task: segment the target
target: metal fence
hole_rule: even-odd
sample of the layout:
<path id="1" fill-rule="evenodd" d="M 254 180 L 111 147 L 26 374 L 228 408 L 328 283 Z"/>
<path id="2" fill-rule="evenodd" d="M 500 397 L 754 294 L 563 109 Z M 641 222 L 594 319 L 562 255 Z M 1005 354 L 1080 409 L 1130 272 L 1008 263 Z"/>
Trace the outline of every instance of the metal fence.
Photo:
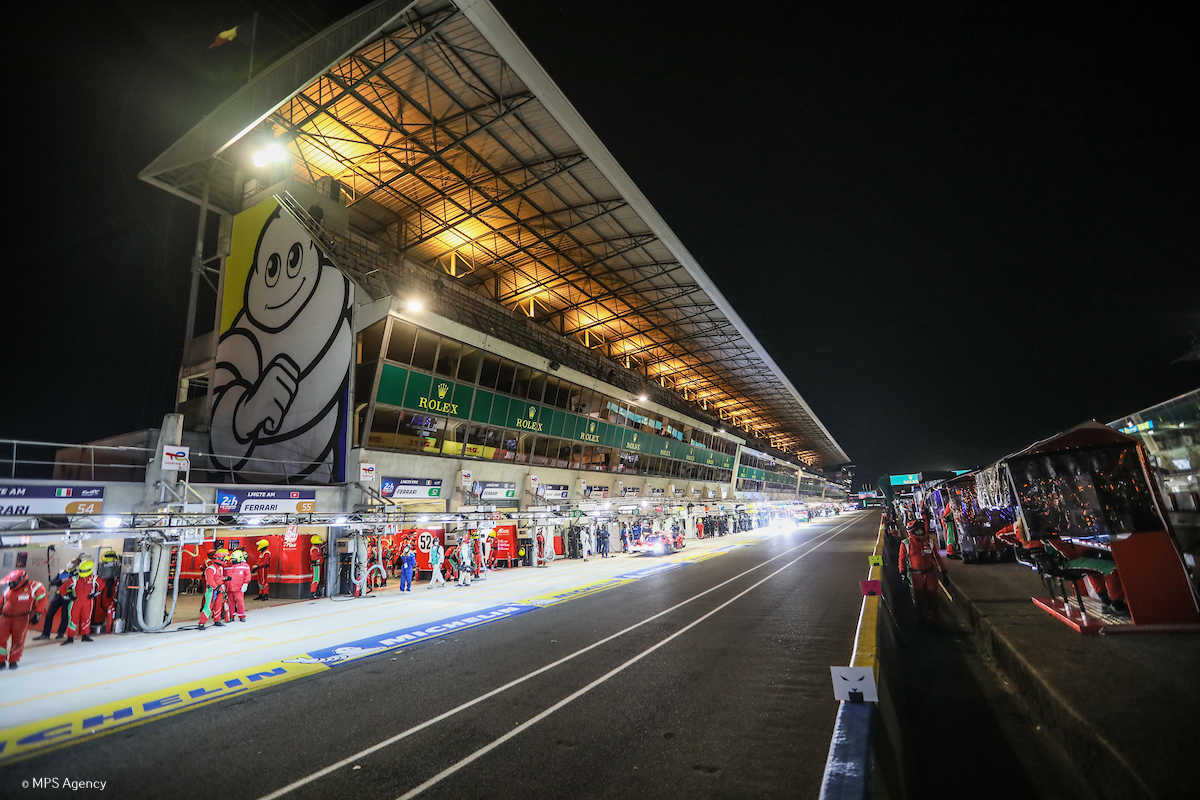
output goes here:
<path id="1" fill-rule="evenodd" d="M 0 439 L 0 477 L 11 480 L 30 480 L 144 482 L 147 469 L 159 455 L 155 449 L 136 446 L 99 445 Z M 289 485 L 307 482 L 302 478 L 294 478 L 310 466 L 308 462 L 229 456 L 192 450 L 190 454 L 190 483 L 265 483 Z M 240 465 L 236 471 L 222 465 L 235 463 Z"/>

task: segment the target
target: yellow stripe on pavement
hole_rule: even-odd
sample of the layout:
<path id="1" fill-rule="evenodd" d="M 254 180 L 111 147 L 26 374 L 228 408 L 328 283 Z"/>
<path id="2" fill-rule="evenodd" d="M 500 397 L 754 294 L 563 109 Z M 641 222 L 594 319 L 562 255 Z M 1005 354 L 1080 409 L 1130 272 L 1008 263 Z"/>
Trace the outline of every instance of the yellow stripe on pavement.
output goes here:
<path id="1" fill-rule="evenodd" d="M 0 763 L 5 763 L 76 743 L 81 739 L 103 735 L 201 706 L 206 704 L 282 683 L 329 669 L 323 664 L 286 663 L 277 660 L 250 668 L 202 679 L 38 721 L 0 731 Z"/>

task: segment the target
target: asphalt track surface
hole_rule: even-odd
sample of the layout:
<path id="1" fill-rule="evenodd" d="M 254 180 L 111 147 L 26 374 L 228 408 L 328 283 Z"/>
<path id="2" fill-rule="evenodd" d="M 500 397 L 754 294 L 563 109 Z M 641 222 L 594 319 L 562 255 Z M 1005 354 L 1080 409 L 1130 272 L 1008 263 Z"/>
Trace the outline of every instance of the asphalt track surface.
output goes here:
<path id="1" fill-rule="evenodd" d="M 710 559 L 675 568 L 614 589 L 351 663 L 329 671 L 55 751 L 5 768 L 0 795 L 22 797 L 21 780 L 44 775 L 108 781 L 103 796 L 255 798 L 361 798 L 438 797 L 817 796 L 836 712 L 828 666 L 849 663 L 860 607 L 859 587 L 878 531 L 878 513 L 866 512 L 823 519 Z M 509 688 L 496 690 L 592 645 L 589 649 Z"/>

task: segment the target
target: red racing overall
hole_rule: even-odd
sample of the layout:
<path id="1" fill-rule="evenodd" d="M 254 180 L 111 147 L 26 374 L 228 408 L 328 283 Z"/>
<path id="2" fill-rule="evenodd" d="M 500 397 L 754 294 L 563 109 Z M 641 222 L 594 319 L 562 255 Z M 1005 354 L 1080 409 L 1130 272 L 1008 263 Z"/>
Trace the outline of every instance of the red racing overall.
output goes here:
<path id="1" fill-rule="evenodd" d="M 94 600 L 103 590 L 103 582 L 94 575 L 85 577 L 77 576 L 72 581 L 73 598 L 70 607 L 70 620 L 67 633 L 67 642 L 72 641 L 76 635 L 80 634 L 84 637 L 90 637 Z"/>
<path id="2" fill-rule="evenodd" d="M 321 582 L 321 573 L 324 560 L 324 552 L 322 546 L 318 544 L 313 544 L 310 548 L 309 554 L 310 566 L 312 573 L 312 580 L 310 588 L 310 595 L 315 600 L 318 596 L 318 592 Z"/>
<path id="3" fill-rule="evenodd" d="M 226 583 L 226 609 L 230 617 L 236 614 L 240 621 L 246 621 L 246 612 L 244 600 L 244 593 L 250 581 L 250 567 L 244 562 L 236 562 L 224 568 L 225 575 L 233 579 Z"/>
<path id="4" fill-rule="evenodd" d="M 223 606 L 224 594 L 224 576 L 221 566 L 211 560 L 205 567 L 204 576 L 205 592 L 200 614 L 199 623 L 202 628 L 211 619 L 219 626 Z"/>
<path id="5" fill-rule="evenodd" d="M 931 620 L 936 611 L 936 594 L 938 586 L 938 574 L 946 572 L 930 535 L 913 532 L 901 543 L 898 561 L 898 567 L 901 573 L 909 575 L 914 605 L 924 619 Z"/>
<path id="6" fill-rule="evenodd" d="M 258 583 L 258 593 L 257 597 L 262 600 L 269 599 L 269 591 L 270 581 L 269 572 L 271 565 L 271 554 L 269 549 L 263 549 L 259 553 L 255 569 L 255 576 Z"/>
<path id="7" fill-rule="evenodd" d="M 23 652 L 27 630 L 31 621 L 36 621 L 36 616 L 45 612 L 47 595 L 45 587 L 39 582 L 29 580 L 22 569 L 19 575 L 0 597 L 0 669 L 6 661 L 10 668 L 16 668 Z"/>

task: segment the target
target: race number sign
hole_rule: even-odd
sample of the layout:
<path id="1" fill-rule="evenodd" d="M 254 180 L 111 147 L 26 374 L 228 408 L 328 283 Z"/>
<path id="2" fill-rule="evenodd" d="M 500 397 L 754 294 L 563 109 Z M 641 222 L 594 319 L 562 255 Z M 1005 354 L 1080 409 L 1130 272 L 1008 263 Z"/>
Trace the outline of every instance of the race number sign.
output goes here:
<path id="1" fill-rule="evenodd" d="M 442 498 L 443 479 L 414 478 L 406 478 L 383 476 L 380 493 L 386 498 Z"/>
<path id="2" fill-rule="evenodd" d="M 218 491 L 218 513 L 229 514 L 241 512 L 250 513 L 311 513 L 315 511 L 315 489 L 243 489 L 221 488 Z"/>
<path id="3" fill-rule="evenodd" d="M 0 483 L 0 516 L 55 515 L 93 514 L 102 512 L 105 487 L 77 485 L 58 486 L 11 483 Z"/>
<path id="4" fill-rule="evenodd" d="M 569 485 L 547 484 L 542 484 L 538 487 L 537 496 L 549 500 L 566 500 L 568 497 Z"/>
<path id="5" fill-rule="evenodd" d="M 428 571 L 432 569 L 430 561 L 430 554 L 435 541 L 441 541 L 444 536 L 444 532 L 439 530 L 425 529 L 406 529 L 401 532 L 403 540 L 415 534 L 416 544 L 416 552 L 417 570 L 422 571 Z"/>
<path id="6" fill-rule="evenodd" d="M 476 481 L 473 485 L 472 493 L 482 500 L 491 500 L 514 499 L 516 495 L 516 482 L 480 481 Z"/>

